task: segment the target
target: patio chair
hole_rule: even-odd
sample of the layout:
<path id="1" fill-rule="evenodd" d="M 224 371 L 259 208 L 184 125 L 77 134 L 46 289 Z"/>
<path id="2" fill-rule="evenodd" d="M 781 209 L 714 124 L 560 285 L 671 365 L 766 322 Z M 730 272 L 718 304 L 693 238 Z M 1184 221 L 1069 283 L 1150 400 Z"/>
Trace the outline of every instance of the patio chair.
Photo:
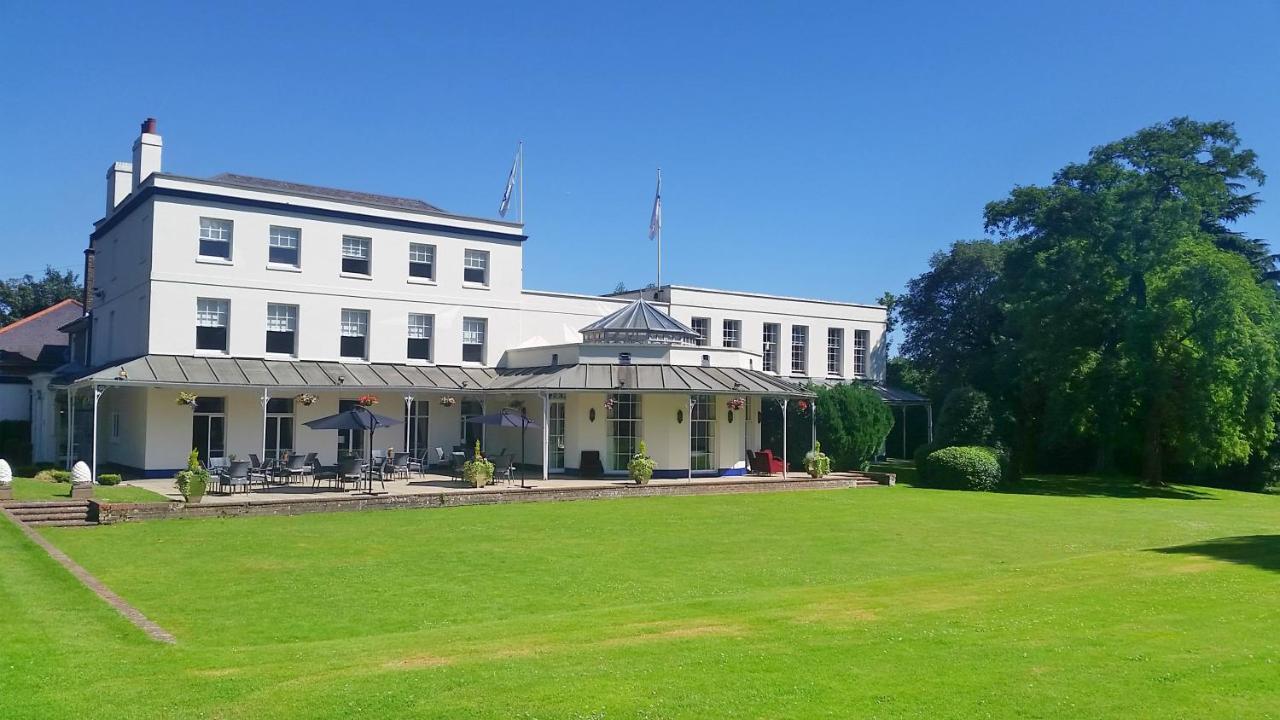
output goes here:
<path id="1" fill-rule="evenodd" d="M 763 449 L 755 454 L 756 463 L 753 468 L 758 474 L 771 475 L 783 472 L 783 463 L 781 459 L 775 458 L 770 450 Z"/>
<path id="2" fill-rule="evenodd" d="M 319 462 L 314 453 L 310 453 L 308 456 L 311 460 L 310 476 L 313 484 L 313 488 L 317 488 L 321 480 L 330 480 L 331 486 L 340 487 L 337 477 L 337 468 L 327 469 Z"/>
<path id="3" fill-rule="evenodd" d="M 303 479 L 311 477 L 314 473 L 317 462 L 318 453 L 314 452 L 310 452 L 305 455 Z"/>
<path id="4" fill-rule="evenodd" d="M 463 466 L 466 461 L 466 454 L 460 451 L 456 451 L 451 454 L 449 467 L 450 477 L 454 479 L 461 479 L 463 476 Z"/>
<path id="5" fill-rule="evenodd" d="M 398 452 L 393 455 L 391 463 L 391 471 L 394 477 L 402 477 L 407 480 L 410 478 L 410 468 L 411 454 L 408 452 Z"/>
<path id="6" fill-rule="evenodd" d="M 493 461 L 494 465 L 494 476 L 495 480 L 501 479 L 504 482 L 511 483 L 514 479 L 514 456 L 505 454 L 497 456 Z"/>
<path id="7" fill-rule="evenodd" d="M 746 453 L 747 465 L 746 465 L 748 474 L 756 474 L 756 465 L 757 461 L 755 452 L 747 448 Z"/>
<path id="8" fill-rule="evenodd" d="M 307 456 L 295 452 L 289 459 L 286 465 L 278 470 L 286 483 L 291 483 L 294 478 L 303 479 L 308 472 Z"/>
<path id="9" fill-rule="evenodd" d="M 436 447 L 434 449 L 436 456 L 435 462 L 432 464 L 438 467 L 443 467 L 449 464 L 448 456 L 442 447 Z"/>
<path id="10" fill-rule="evenodd" d="M 362 464 L 359 458 L 345 458 L 339 464 L 335 476 L 335 480 L 339 486 L 345 489 L 346 483 L 351 482 L 358 484 L 363 480 L 364 474 L 362 470 Z"/>
<path id="11" fill-rule="evenodd" d="M 420 475 L 425 474 L 430 464 L 429 457 L 430 449 L 425 448 L 415 457 L 409 457 L 408 466 L 409 471 L 414 472 Z"/>
<path id="12" fill-rule="evenodd" d="M 239 461 L 231 463 L 226 473 L 222 477 L 222 483 L 230 488 L 230 492 L 234 493 L 236 487 L 241 486 L 245 488 L 245 492 L 249 492 L 251 488 L 250 465 L 250 461 Z"/>

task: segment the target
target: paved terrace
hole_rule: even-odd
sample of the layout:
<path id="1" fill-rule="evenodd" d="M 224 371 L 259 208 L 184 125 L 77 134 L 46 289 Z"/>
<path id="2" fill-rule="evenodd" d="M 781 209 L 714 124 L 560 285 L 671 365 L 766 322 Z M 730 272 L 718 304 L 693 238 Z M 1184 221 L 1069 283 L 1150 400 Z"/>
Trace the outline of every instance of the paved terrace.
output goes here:
<path id="1" fill-rule="evenodd" d="M 437 473 L 416 477 L 386 481 L 385 488 L 375 479 L 373 486 L 376 497 L 406 497 L 418 495 L 474 495 L 519 493 L 523 490 L 583 490 L 627 487 L 635 485 L 624 476 L 589 479 L 565 475 L 553 475 L 545 482 L 539 474 L 528 476 L 522 489 L 518 474 L 514 481 L 498 481 L 481 489 Z M 241 505 L 245 503 L 265 503 L 315 498 L 370 497 L 365 489 L 336 489 L 322 479 L 317 488 L 310 479 L 287 485 L 254 486 L 248 493 L 239 488 L 234 494 L 209 493 L 204 496 L 201 505 Z M 716 485 L 730 486 L 775 484 L 784 479 L 782 475 L 767 476 L 741 476 L 695 477 L 691 483 L 701 486 Z M 147 489 L 175 501 L 183 501 L 171 478 L 127 481 L 123 484 Z M 880 484 L 864 473 L 835 472 L 825 476 L 827 480 L 857 481 L 861 484 Z M 690 479 L 654 479 L 649 484 L 655 487 L 691 485 Z M 803 472 L 789 472 L 785 479 L 796 482 L 811 480 Z"/>

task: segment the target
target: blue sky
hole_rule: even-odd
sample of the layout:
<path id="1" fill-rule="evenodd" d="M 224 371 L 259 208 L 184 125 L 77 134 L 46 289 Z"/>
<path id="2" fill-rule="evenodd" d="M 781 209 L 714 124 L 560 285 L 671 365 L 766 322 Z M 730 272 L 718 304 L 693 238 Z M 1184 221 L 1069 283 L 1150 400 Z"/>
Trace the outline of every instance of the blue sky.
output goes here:
<path id="1" fill-rule="evenodd" d="M 1242 228 L 1280 244 L 1280 2 L 1215 3 L 606 3 L 297 4 L 264 10 L 259 3 L 0 3 L 0 244 L 0 278 L 40 270 L 46 264 L 79 269 L 90 225 L 103 214 L 105 171 L 111 161 L 127 159 L 141 119 L 155 115 L 165 140 L 164 170 L 198 177 L 225 171 L 421 198 L 456 213 L 494 217 L 517 138 L 526 142 L 526 287 L 594 293 L 653 281 L 655 246 L 645 238 L 656 166 L 664 172 L 664 281 L 868 302 L 922 271 L 930 254 L 955 239 L 980 236 L 982 206 L 1020 183 L 1037 183 L 1097 145 L 1175 115 L 1231 120 L 1275 179 L 1261 190 L 1265 207 Z"/>

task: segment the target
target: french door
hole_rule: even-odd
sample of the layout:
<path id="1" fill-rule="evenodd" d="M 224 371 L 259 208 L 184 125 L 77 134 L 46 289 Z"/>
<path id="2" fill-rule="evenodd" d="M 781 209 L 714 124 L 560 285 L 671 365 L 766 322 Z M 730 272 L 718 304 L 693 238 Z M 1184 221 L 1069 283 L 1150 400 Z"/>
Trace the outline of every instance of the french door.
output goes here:
<path id="1" fill-rule="evenodd" d="M 197 451 L 200 461 L 207 467 L 211 459 L 225 457 L 225 427 L 226 423 L 225 406 L 225 397 L 197 397 L 193 413 L 192 447 Z"/>
<path id="2" fill-rule="evenodd" d="M 565 465 L 566 411 L 566 400 L 564 394 L 552 394 L 549 398 L 548 414 L 549 418 L 548 427 L 549 447 L 548 470 L 554 472 L 563 472 Z"/>

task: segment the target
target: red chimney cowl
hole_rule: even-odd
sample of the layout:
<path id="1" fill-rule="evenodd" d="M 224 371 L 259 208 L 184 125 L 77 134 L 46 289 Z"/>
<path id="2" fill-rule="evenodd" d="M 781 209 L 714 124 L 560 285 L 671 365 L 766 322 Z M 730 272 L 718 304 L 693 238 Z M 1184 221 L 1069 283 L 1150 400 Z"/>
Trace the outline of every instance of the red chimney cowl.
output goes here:
<path id="1" fill-rule="evenodd" d="M 157 129 L 157 122 L 155 118 L 148 118 L 141 124 L 141 132 L 145 134 L 148 133 L 155 134 Z"/>

